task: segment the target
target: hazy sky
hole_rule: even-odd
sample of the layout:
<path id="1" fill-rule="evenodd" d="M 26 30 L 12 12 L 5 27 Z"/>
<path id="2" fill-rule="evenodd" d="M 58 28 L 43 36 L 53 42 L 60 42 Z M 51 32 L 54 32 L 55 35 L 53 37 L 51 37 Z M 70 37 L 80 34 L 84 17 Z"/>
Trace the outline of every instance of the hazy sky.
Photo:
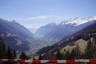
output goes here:
<path id="1" fill-rule="evenodd" d="M 96 16 L 96 0 L 0 0 L 0 18 L 12 20 L 15 19 L 15 20 L 23 25 L 24 25 L 28 28 L 33 29 L 37 28 L 42 25 L 44 25 L 51 22 L 59 22 L 63 20 L 68 18 L 81 17 L 85 17 Z"/>

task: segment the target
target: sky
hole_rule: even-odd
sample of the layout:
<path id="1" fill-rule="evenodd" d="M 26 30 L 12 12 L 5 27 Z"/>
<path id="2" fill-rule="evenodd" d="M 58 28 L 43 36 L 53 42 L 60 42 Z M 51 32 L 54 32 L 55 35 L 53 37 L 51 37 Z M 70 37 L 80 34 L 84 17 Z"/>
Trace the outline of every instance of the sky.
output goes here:
<path id="1" fill-rule="evenodd" d="M 9 20 L 15 20 L 19 23 L 23 25 L 31 30 L 35 30 L 41 26 L 42 26 L 49 23 L 54 23 L 52 22 L 58 23 L 64 20 L 69 18 L 82 17 L 87 17 L 96 16 L 96 0 L 0 0 L 0 18 L 1 18 Z"/>

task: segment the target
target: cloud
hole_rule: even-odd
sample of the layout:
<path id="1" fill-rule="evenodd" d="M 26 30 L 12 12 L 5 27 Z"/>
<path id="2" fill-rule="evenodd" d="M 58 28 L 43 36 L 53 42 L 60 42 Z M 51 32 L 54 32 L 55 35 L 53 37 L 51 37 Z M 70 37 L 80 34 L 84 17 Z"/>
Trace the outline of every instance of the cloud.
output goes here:
<path id="1" fill-rule="evenodd" d="M 25 21 L 37 21 L 48 20 L 54 20 L 52 21 L 57 20 L 61 20 L 65 18 L 61 16 L 36 16 L 34 17 L 29 17 L 24 20 Z M 49 22 L 50 22 L 51 21 L 49 21 Z"/>
<path id="2" fill-rule="evenodd" d="M 44 19 L 51 18 L 51 16 L 35 16 L 37 17 L 32 17 L 28 19 L 30 20 L 40 20 Z"/>

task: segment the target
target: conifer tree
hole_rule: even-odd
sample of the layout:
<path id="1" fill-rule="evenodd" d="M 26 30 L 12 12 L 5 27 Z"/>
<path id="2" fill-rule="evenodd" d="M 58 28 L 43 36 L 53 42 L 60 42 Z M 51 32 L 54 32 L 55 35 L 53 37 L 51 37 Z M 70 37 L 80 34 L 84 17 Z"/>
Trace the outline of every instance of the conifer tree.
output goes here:
<path id="1" fill-rule="evenodd" d="M 66 51 L 64 55 L 63 54 L 63 59 L 67 60 L 70 59 L 70 55 L 69 51 Z"/>
<path id="2" fill-rule="evenodd" d="M 81 57 L 81 53 L 79 48 L 80 48 L 78 44 L 77 45 L 75 48 L 74 47 L 70 54 L 70 59 L 74 59 L 79 58 Z"/>
<path id="3" fill-rule="evenodd" d="M 59 49 L 56 54 L 56 59 L 62 59 L 63 57 L 64 56 L 60 53 Z"/>
<path id="4" fill-rule="evenodd" d="M 0 59 L 4 59 L 5 57 L 6 52 L 5 45 L 2 39 L 0 37 Z"/>
<path id="5" fill-rule="evenodd" d="M 20 59 L 28 59 L 28 57 L 23 51 L 20 56 Z M 22 64 L 29 64 L 27 63 L 19 63 Z"/>
<path id="6" fill-rule="evenodd" d="M 70 59 L 75 59 L 76 53 L 76 52 L 74 48 L 70 54 Z"/>
<path id="7" fill-rule="evenodd" d="M 8 47 L 7 51 L 6 56 L 8 59 L 13 59 L 13 55 L 12 50 Z"/>
<path id="8" fill-rule="evenodd" d="M 94 37 L 92 41 L 93 45 L 92 47 L 94 55 L 93 56 L 95 59 L 96 57 L 96 37 Z"/>
<path id="9" fill-rule="evenodd" d="M 74 49 L 74 52 L 75 58 L 80 58 L 81 54 L 79 45 L 78 43 Z"/>
<path id="10" fill-rule="evenodd" d="M 41 53 L 39 56 L 39 60 L 42 60 L 43 58 Z"/>
<path id="11" fill-rule="evenodd" d="M 20 59 L 28 59 L 27 55 L 23 52 L 22 52 L 20 56 Z"/>
<path id="12" fill-rule="evenodd" d="M 94 51 L 92 49 L 92 44 L 91 46 L 92 43 L 90 39 L 89 39 L 87 43 L 87 46 L 86 46 L 84 58 L 88 59 L 92 58 L 94 54 L 93 55 Z"/>
<path id="13" fill-rule="evenodd" d="M 16 56 L 16 52 L 17 51 L 13 50 L 13 58 L 15 59 L 17 55 Z"/>

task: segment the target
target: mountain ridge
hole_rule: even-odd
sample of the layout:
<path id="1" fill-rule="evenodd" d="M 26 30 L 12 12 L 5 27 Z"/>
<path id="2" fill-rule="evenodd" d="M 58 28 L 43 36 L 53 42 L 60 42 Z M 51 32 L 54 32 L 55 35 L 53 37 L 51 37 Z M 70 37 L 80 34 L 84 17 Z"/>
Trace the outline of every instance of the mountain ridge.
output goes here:
<path id="1" fill-rule="evenodd" d="M 35 35 L 38 38 L 38 37 L 47 40 L 53 44 L 56 42 L 57 42 L 63 39 L 63 38 L 66 38 L 68 36 L 72 35 L 74 33 L 78 32 L 80 30 L 93 23 L 95 23 L 93 21 L 96 20 L 96 17 L 95 16 L 94 17 L 89 17 L 89 18 L 81 18 L 81 19 L 76 18 L 76 19 L 72 19 L 72 20 L 66 20 L 61 22 L 61 23 L 58 24 L 52 23 L 52 24 L 47 24 L 48 25 L 42 26 L 36 31 Z M 80 25 L 76 25 L 76 23 L 79 23 L 80 21 L 83 21 L 81 23 L 83 24 L 80 24 Z M 79 20 L 79 22 L 78 21 L 76 21 L 77 19 Z M 73 23 L 73 22 L 76 22 L 76 23 Z M 86 21 L 84 22 L 84 21 Z M 68 22 L 67 22 L 68 21 Z M 71 22 L 72 21 L 72 22 Z M 71 23 L 70 23 L 71 22 Z M 83 23 L 82 23 L 83 22 Z M 50 44 L 50 43 L 49 44 Z"/>
<path id="2" fill-rule="evenodd" d="M 94 20 L 92 24 L 87 26 L 86 27 L 71 35 L 65 38 L 51 46 L 46 46 L 48 47 L 43 48 L 36 53 L 42 54 L 41 53 L 47 54 L 45 53 L 52 53 L 59 49 L 60 49 L 67 45 L 73 45 L 74 43 L 74 41 L 76 41 L 82 38 L 82 39 L 87 40 L 91 37 L 95 37 L 96 30 L 93 29 L 96 29 L 96 20 Z"/>

